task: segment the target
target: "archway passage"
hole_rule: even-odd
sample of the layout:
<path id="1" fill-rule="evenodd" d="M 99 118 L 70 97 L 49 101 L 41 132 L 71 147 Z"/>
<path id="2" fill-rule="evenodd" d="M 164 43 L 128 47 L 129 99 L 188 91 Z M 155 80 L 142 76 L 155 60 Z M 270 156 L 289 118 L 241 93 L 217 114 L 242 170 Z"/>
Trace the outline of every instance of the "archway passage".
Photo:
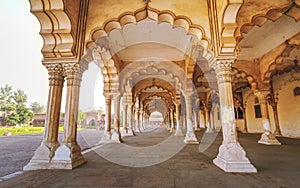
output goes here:
<path id="1" fill-rule="evenodd" d="M 299 2 L 294 0 L 275 2 L 250 0 L 245 3 L 241 0 L 233 1 L 191 1 L 187 4 L 177 0 L 171 2 L 161 1 L 146 2 L 131 0 L 127 2 L 111 1 L 77 1 L 72 4 L 66 1 L 54 0 L 46 2 L 42 1 L 32 1 L 32 12 L 38 17 L 42 26 L 41 33 L 45 42 L 42 52 L 44 56 L 43 63 L 49 72 L 50 88 L 44 140 L 26 169 L 55 168 L 73 168 L 85 162 L 76 140 L 76 124 L 80 83 L 83 73 L 91 62 L 96 63 L 103 74 L 106 108 L 105 133 L 101 143 L 121 143 L 120 123 L 125 128 L 125 132 L 132 135 L 147 123 L 152 112 L 160 110 L 164 118 L 164 123 L 171 132 L 178 136 L 183 135 L 182 128 L 186 129 L 184 136 L 184 144 L 199 144 L 193 131 L 197 124 L 199 111 L 202 111 L 206 128 L 219 118 L 222 126 L 223 141 L 214 163 L 227 172 L 256 172 L 238 141 L 234 107 L 244 110 L 244 129 L 253 130 L 253 124 L 259 125 L 262 137 L 259 143 L 266 144 L 279 144 L 272 132 L 279 134 L 282 128 L 284 134 L 289 135 L 298 125 L 286 124 L 280 128 L 282 105 L 282 101 L 277 109 L 278 100 L 286 101 L 287 96 L 280 93 L 281 88 L 295 89 L 299 78 L 299 20 Z M 58 144 L 57 136 L 61 98 L 64 79 L 67 83 L 67 96 L 64 141 Z M 252 117 L 255 105 L 259 105 L 261 109 L 261 118 Z M 259 98 L 254 105 L 248 98 L 254 95 Z M 114 104 L 114 121 L 111 120 L 111 110 Z M 121 122 L 120 101 L 123 113 Z M 211 116 L 215 110 L 220 114 Z M 293 119 L 297 111 L 292 114 Z"/>
<path id="2" fill-rule="evenodd" d="M 152 112 L 149 118 L 149 121 L 150 125 L 155 126 L 161 126 L 163 122 L 163 117 L 162 113 L 158 112 L 159 111 L 156 111 Z"/>

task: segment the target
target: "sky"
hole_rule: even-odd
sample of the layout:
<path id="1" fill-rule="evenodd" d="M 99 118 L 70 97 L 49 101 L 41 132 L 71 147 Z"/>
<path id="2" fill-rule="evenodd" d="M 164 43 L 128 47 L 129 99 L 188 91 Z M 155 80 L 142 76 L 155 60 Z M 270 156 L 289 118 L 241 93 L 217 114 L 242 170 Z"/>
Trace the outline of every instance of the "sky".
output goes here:
<path id="1" fill-rule="evenodd" d="M 48 76 L 46 68 L 41 64 L 42 56 L 41 51 L 43 44 L 43 38 L 39 35 L 40 29 L 40 25 L 37 19 L 30 11 L 30 4 L 28 0 L 0 0 L 0 66 L 0 88 L 7 84 L 13 87 L 14 90 L 21 89 L 28 95 L 28 106 L 33 102 L 38 102 L 43 105 L 47 105 L 48 91 Z M 79 108 L 85 111 L 87 111 L 100 108 L 100 106 L 104 108 L 104 100 L 102 89 L 103 85 L 102 78 L 99 68 L 95 64 L 90 64 L 89 70 L 84 73 L 83 78 L 82 87 L 80 95 Z M 64 88 L 62 107 L 61 111 L 64 111 L 65 95 L 65 90 Z"/>

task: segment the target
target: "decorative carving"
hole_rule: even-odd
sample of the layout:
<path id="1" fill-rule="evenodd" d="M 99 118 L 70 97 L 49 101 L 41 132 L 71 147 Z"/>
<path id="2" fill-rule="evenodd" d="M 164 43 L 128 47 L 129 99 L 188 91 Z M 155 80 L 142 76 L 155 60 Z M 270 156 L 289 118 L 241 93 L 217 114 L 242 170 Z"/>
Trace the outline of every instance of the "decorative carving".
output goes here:
<path id="1" fill-rule="evenodd" d="M 231 82 L 232 80 L 232 71 L 231 73 L 232 68 L 233 67 L 231 67 L 234 60 L 230 59 L 221 59 L 212 64 L 212 68 L 215 70 L 217 77 L 218 82 L 220 83 L 227 82 Z"/>
<path id="2" fill-rule="evenodd" d="M 64 74 L 66 75 L 67 81 L 67 86 L 80 86 L 81 78 L 82 78 L 82 74 L 85 70 L 81 65 L 76 62 L 72 63 L 64 63 L 63 66 Z"/>
<path id="3" fill-rule="evenodd" d="M 63 86 L 64 79 L 63 76 L 63 69 L 61 64 L 57 63 L 51 63 L 47 64 L 49 63 L 45 64 L 44 64 L 48 71 L 49 77 L 49 86 Z"/>

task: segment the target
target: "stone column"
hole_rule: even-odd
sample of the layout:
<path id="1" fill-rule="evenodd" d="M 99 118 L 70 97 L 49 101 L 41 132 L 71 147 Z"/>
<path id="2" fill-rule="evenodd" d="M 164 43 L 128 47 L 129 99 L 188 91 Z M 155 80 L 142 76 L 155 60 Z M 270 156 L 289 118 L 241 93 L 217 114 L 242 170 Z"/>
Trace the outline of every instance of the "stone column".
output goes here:
<path id="1" fill-rule="evenodd" d="M 194 112 L 193 110 L 194 114 L 194 118 L 195 126 L 195 131 L 200 131 L 199 118 L 198 114 L 199 116 L 199 109 L 198 108 L 194 108 Z"/>
<path id="2" fill-rule="evenodd" d="M 128 131 L 128 124 L 127 120 L 128 122 L 127 116 L 128 118 L 128 105 L 126 104 L 124 104 L 123 115 L 123 129 L 121 131 L 121 135 L 123 136 L 127 135 Z"/>
<path id="3" fill-rule="evenodd" d="M 44 64 L 48 70 L 49 78 L 49 91 L 48 98 L 46 115 L 45 122 L 45 126 L 43 138 L 41 145 L 35 151 L 34 155 L 30 161 L 24 168 L 25 171 L 29 170 L 46 169 L 50 168 L 50 162 L 55 153 L 56 149 L 59 147 L 58 138 L 58 130 L 60 118 L 60 111 L 62 94 L 64 78 L 63 77 L 63 70 L 61 64 Z"/>
<path id="4" fill-rule="evenodd" d="M 244 105 L 243 109 L 242 107 L 243 112 L 244 126 L 243 132 L 246 133 L 248 133 L 247 121 L 246 110 L 246 105 Z"/>
<path id="5" fill-rule="evenodd" d="M 80 85 L 83 71 L 84 71 L 83 67 L 77 63 L 63 63 L 64 72 L 66 76 L 67 84 L 66 103 L 64 123 L 64 139 L 61 145 L 56 151 L 54 156 L 51 162 L 51 168 L 56 169 L 71 169 L 75 167 L 80 165 L 86 161 L 83 157 L 81 153 L 81 149 L 77 142 L 77 125 L 78 113 L 79 101 Z"/>
<path id="6" fill-rule="evenodd" d="M 194 133 L 192 121 L 192 111 L 191 98 L 191 94 L 186 94 L 185 98 L 186 110 L 186 125 L 187 129 L 184 141 L 187 144 L 199 144 L 199 143 Z"/>
<path id="7" fill-rule="evenodd" d="M 282 136 L 280 127 L 279 122 L 278 113 L 277 106 L 277 102 L 273 102 L 275 103 L 271 103 L 271 104 L 273 111 L 274 115 L 275 127 L 274 135 L 276 135 L 281 136 L 281 134 Z"/>
<path id="8" fill-rule="evenodd" d="M 206 133 L 214 133 L 214 132 L 211 122 L 210 113 L 207 107 L 206 106 L 204 107 L 205 119 Z"/>
<path id="9" fill-rule="evenodd" d="M 113 97 L 114 109 L 114 128 L 112 132 L 111 143 L 120 143 L 122 142 L 121 138 L 120 129 L 120 95 L 118 92 L 116 95 L 115 93 Z"/>
<path id="10" fill-rule="evenodd" d="M 140 133 L 141 131 L 140 126 L 141 128 L 141 113 L 142 113 L 140 108 L 139 107 L 137 114 L 137 129 Z"/>
<path id="11" fill-rule="evenodd" d="M 144 123 L 145 120 L 145 116 L 143 115 L 145 115 L 143 111 L 141 113 L 141 126 L 143 129 L 144 130 L 145 130 L 145 126 L 144 128 L 145 122 Z"/>
<path id="12" fill-rule="evenodd" d="M 175 136 L 184 136 L 182 132 L 182 130 L 180 124 L 180 109 L 179 104 L 175 104 L 176 114 L 176 129 Z"/>
<path id="13" fill-rule="evenodd" d="M 256 168 L 251 164 L 249 160 L 246 156 L 246 152 L 244 150 L 240 145 L 238 141 L 237 135 L 235 118 L 234 113 L 234 109 L 232 89 L 232 77 L 231 66 L 234 60 L 218 60 L 214 62 L 212 66 L 216 72 L 219 91 L 220 98 L 220 102 L 221 120 L 223 132 L 223 141 L 219 149 L 218 157 L 213 160 L 213 163 L 222 169 L 226 172 L 257 172 Z"/>
<path id="14" fill-rule="evenodd" d="M 261 135 L 261 139 L 257 142 L 259 143 L 267 145 L 281 145 L 281 143 L 279 142 L 271 131 L 269 116 L 268 109 L 267 97 L 268 91 L 262 91 L 258 92 L 255 92 L 255 95 L 259 98 L 260 108 L 261 106 L 262 123 L 264 131 L 265 132 Z"/>
<path id="15" fill-rule="evenodd" d="M 133 125 L 134 121 L 133 122 L 134 118 L 134 111 L 132 103 L 129 103 L 129 107 L 127 108 L 129 112 L 128 121 L 129 123 L 127 132 L 127 136 L 135 136 L 133 129 Z"/>
<path id="16" fill-rule="evenodd" d="M 171 120 L 171 124 L 170 133 L 175 133 L 176 131 L 176 129 L 174 121 L 174 111 L 175 110 L 171 109 L 170 116 Z"/>
<path id="17" fill-rule="evenodd" d="M 103 133 L 102 138 L 99 144 L 105 143 L 109 143 L 111 139 L 111 99 L 112 99 L 111 95 L 106 94 L 105 97 L 106 106 L 105 123 L 105 129 Z"/>

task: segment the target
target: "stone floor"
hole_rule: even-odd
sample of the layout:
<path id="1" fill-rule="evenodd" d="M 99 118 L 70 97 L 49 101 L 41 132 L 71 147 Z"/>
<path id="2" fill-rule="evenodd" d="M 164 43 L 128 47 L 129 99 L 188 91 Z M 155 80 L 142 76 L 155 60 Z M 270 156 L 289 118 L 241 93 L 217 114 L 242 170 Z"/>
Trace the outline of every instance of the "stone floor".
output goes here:
<path id="1" fill-rule="evenodd" d="M 0 136 L 0 177 L 1 181 L 1 177 L 15 172 L 22 171 L 23 167 L 28 163 L 33 155 L 35 150 L 40 144 L 44 134 L 33 134 L 31 135 L 18 135 L 6 137 Z M 83 151 L 84 150 L 89 148 L 100 141 L 102 136 L 103 131 L 98 131 L 91 129 L 85 129 L 78 131 L 78 143 L 81 147 Z M 59 132 L 59 140 L 62 141 L 63 134 Z"/>
<path id="2" fill-rule="evenodd" d="M 155 129 L 148 129 L 143 133 L 138 133 L 136 137 L 130 137 L 124 138 L 125 143 L 122 147 L 127 147 L 134 152 L 131 156 L 128 151 L 124 156 L 122 153 L 122 148 L 120 144 L 98 146 L 93 150 L 83 155 L 89 162 L 73 170 L 44 170 L 25 172 L 14 178 L 6 180 L 0 183 L 0 187 L 189 187 L 293 187 L 299 187 L 300 183 L 300 139 L 277 138 L 282 142 L 283 146 L 270 146 L 262 145 L 257 143 L 260 135 L 256 134 L 240 134 L 239 136 L 241 145 L 245 148 L 248 157 L 257 168 L 259 172 L 255 174 L 225 173 L 221 170 L 212 164 L 212 160 L 216 155 L 222 139 L 222 134 L 217 135 L 214 141 L 210 146 L 208 138 L 215 136 L 212 134 L 208 135 L 203 133 L 204 131 L 197 132 L 197 138 L 210 147 L 201 153 L 203 145 L 188 145 L 181 147 L 180 140 L 171 136 L 165 129 L 159 128 Z M 158 164 L 151 165 L 151 158 L 167 157 L 171 152 L 178 152 L 174 155 Z M 114 160 L 118 160 L 122 165 L 116 164 Z M 145 163 L 140 163 L 140 161 L 148 161 Z M 161 151 L 156 153 L 155 149 Z M 169 148 L 172 146 L 178 149 Z M 114 161 L 112 162 L 108 161 L 107 159 Z M 134 166 L 139 163 L 138 167 Z"/>

